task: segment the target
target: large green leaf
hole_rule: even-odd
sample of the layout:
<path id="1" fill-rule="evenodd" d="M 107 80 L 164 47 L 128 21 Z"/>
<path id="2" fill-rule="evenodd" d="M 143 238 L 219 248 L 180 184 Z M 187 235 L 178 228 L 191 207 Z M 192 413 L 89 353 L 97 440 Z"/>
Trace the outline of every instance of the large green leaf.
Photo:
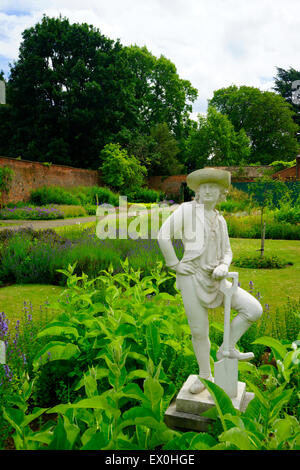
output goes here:
<path id="1" fill-rule="evenodd" d="M 240 428 L 234 427 L 224 432 L 219 436 L 219 440 L 222 442 L 228 442 L 234 445 L 240 450 L 257 450 L 257 448 L 253 441 L 246 430 L 241 430 Z"/>
<path id="2" fill-rule="evenodd" d="M 132 381 L 136 379 L 140 379 L 142 378 L 144 379 L 148 377 L 148 372 L 142 369 L 138 369 L 132 371 L 127 374 L 127 380 L 128 382 Z"/>
<path id="3" fill-rule="evenodd" d="M 141 402 L 145 407 L 151 406 L 149 399 L 146 396 L 138 385 L 134 383 L 131 383 L 127 385 L 122 389 L 122 395 L 125 397 L 132 398 Z"/>
<path id="4" fill-rule="evenodd" d="M 157 420 L 152 410 L 148 408 L 142 406 L 140 407 L 133 407 L 127 411 L 123 415 L 123 420 L 121 427 L 122 428 L 132 425 L 143 425 L 150 428 L 158 429 L 161 423 Z"/>
<path id="5" fill-rule="evenodd" d="M 238 411 L 234 407 L 230 398 L 221 388 L 212 382 L 206 379 L 200 378 L 200 379 L 207 389 L 211 395 L 214 401 L 224 430 L 227 431 L 227 426 L 224 417 L 225 413 L 226 414 L 238 415 Z"/>
<path id="6" fill-rule="evenodd" d="M 53 435 L 51 442 L 48 446 L 48 450 L 70 450 L 71 447 L 69 441 L 68 442 L 66 431 L 64 427 L 63 420 L 60 418 L 57 425 L 56 425 L 54 430 Z"/>
<path id="7" fill-rule="evenodd" d="M 254 397 L 249 403 L 244 413 L 244 416 L 252 420 L 256 420 L 258 421 L 260 417 L 262 405 L 260 401 L 257 397 Z"/>
<path id="8" fill-rule="evenodd" d="M 107 377 L 109 372 L 109 370 L 105 368 L 96 367 L 95 370 L 95 379 L 98 380 L 102 379 L 103 377 Z M 85 385 L 85 377 L 82 377 L 75 387 L 75 391 L 78 390 Z"/>
<path id="9" fill-rule="evenodd" d="M 152 407 L 153 407 L 158 404 L 163 396 L 164 392 L 164 391 L 158 380 L 151 378 L 153 377 L 148 377 L 144 382 L 144 393 L 151 403 Z"/>
<path id="10" fill-rule="evenodd" d="M 50 444 L 53 438 L 53 432 L 49 431 L 51 430 L 47 430 L 45 431 L 37 432 L 33 434 L 31 434 L 28 438 L 29 441 L 38 442 L 48 445 Z"/>
<path id="11" fill-rule="evenodd" d="M 98 431 L 93 434 L 91 438 L 85 445 L 81 447 L 81 450 L 96 450 L 98 451 L 108 446 L 108 442 L 106 434 L 100 431 Z"/>
<path id="12" fill-rule="evenodd" d="M 261 390 L 255 385 L 252 382 L 248 381 L 247 383 L 249 387 L 254 393 L 256 397 L 260 402 L 262 406 L 266 409 L 269 409 L 270 405 L 270 404 L 267 398 L 265 398 Z"/>
<path id="13" fill-rule="evenodd" d="M 24 418 L 24 414 L 21 410 L 12 408 L 6 408 L 2 407 L 4 419 L 10 423 L 11 425 L 17 432 L 21 437 L 22 434 L 22 423 Z"/>
<path id="14" fill-rule="evenodd" d="M 52 322 L 40 331 L 37 335 L 38 339 L 39 338 L 46 336 L 59 336 L 63 335 L 68 336 L 72 336 L 77 339 L 79 335 L 77 329 L 69 323 L 65 322 Z"/>
<path id="15" fill-rule="evenodd" d="M 68 409 L 75 408 L 85 408 L 100 409 L 105 410 L 108 406 L 107 402 L 105 398 L 101 396 L 93 396 L 95 397 L 88 398 L 81 400 L 78 402 L 70 404 L 61 404 L 54 407 L 48 410 L 47 413 L 59 413 L 64 414 Z"/>
<path id="16" fill-rule="evenodd" d="M 63 417 L 64 423 L 64 427 L 66 434 L 67 439 L 70 445 L 70 449 L 73 449 L 75 443 L 78 436 L 80 432 L 80 428 L 76 425 L 78 424 L 71 423 L 67 416 L 65 414 Z"/>
<path id="17" fill-rule="evenodd" d="M 71 343 L 66 343 L 57 341 L 53 341 L 45 345 L 39 353 L 35 357 L 33 363 L 34 368 L 37 368 L 43 364 L 49 361 L 60 360 L 68 360 L 75 357 L 79 356 L 80 352 L 78 346 Z"/>
<path id="18" fill-rule="evenodd" d="M 36 408 L 38 409 L 34 409 L 33 413 L 29 415 L 26 415 L 24 418 L 22 425 L 25 426 L 27 425 L 38 417 L 40 416 L 47 411 L 47 408 Z"/>
<path id="19" fill-rule="evenodd" d="M 217 442 L 214 437 L 207 433 L 202 432 L 193 437 L 190 444 L 190 449 L 197 450 L 202 450 L 208 449 L 212 447 L 217 444 Z"/>
<path id="20" fill-rule="evenodd" d="M 147 352 L 149 356 L 152 360 L 155 365 L 159 365 L 158 364 L 160 360 L 160 337 L 158 329 L 154 324 L 155 323 L 152 323 L 147 326 L 146 333 Z"/>
<path id="21" fill-rule="evenodd" d="M 296 392 L 292 389 L 287 389 L 289 390 L 284 390 L 275 398 L 271 400 L 271 404 L 270 417 L 273 419 L 278 416 L 279 418 L 279 414 L 284 405 L 289 402 L 290 399 L 292 395 L 292 394 Z"/>
<path id="22" fill-rule="evenodd" d="M 253 341 L 253 344 L 260 344 L 269 347 L 280 356 L 281 359 L 283 359 L 287 352 L 287 347 L 282 344 L 281 342 L 271 337 L 264 336 L 264 337 L 257 338 L 257 339 Z"/>

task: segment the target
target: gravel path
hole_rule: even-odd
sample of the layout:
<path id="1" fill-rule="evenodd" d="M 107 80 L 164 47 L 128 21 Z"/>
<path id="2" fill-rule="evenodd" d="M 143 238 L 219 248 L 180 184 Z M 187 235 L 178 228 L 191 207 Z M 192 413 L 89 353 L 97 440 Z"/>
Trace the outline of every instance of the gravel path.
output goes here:
<path id="1" fill-rule="evenodd" d="M 52 228 L 73 225 L 77 224 L 77 225 L 90 222 L 96 222 L 96 216 L 89 216 L 87 217 L 69 218 L 65 219 L 45 220 L 27 220 L 19 221 L 14 219 L 6 220 L 0 220 L 0 230 L 6 230 L 7 228 L 16 230 L 19 228 L 30 227 L 35 230 Z M 141 210 L 138 215 L 145 215 L 149 214 L 149 210 Z M 119 218 L 128 215 L 125 211 L 124 213 L 117 214 Z M 112 215 L 106 214 L 106 218 L 110 216 L 115 218 L 116 214 L 114 213 L 110 214 Z M 172 209 L 174 209 L 178 206 L 174 205 Z"/>
<path id="2" fill-rule="evenodd" d="M 65 219 L 45 220 L 41 221 L 37 220 L 25 220 L 20 223 L 16 224 L 17 220 L 0 220 L 0 224 L 6 224 L 0 226 L 0 230 L 4 230 L 8 228 L 16 230 L 21 227 L 23 228 L 30 227 L 36 230 L 43 229 L 72 225 L 85 223 L 90 222 L 96 222 L 96 216 L 91 216 L 87 217 L 83 217 Z"/>

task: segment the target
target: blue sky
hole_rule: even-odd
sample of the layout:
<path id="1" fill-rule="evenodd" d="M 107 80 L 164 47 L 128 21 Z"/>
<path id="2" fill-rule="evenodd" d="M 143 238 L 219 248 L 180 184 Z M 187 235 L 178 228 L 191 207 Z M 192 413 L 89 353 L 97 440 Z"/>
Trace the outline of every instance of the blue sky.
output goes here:
<path id="1" fill-rule="evenodd" d="M 17 59 L 23 30 L 36 24 L 44 14 L 52 17 L 65 16 L 72 22 L 87 23 L 99 28 L 101 32 L 112 39 L 119 38 L 124 45 L 136 44 L 140 46 L 145 45 L 156 56 L 164 55 L 174 63 L 181 78 L 189 80 L 198 90 L 199 97 L 193 108 L 194 113 L 205 112 L 208 99 L 212 98 L 214 90 L 234 84 L 238 86 L 242 85 L 255 86 L 263 90 L 271 90 L 274 83 L 273 78 L 276 74 L 276 67 L 300 69 L 299 57 L 300 45 L 299 33 L 300 27 L 299 7 L 298 0 L 254 0 L 250 2 L 245 0 L 84 0 L 15 0 L 0 0 L 0 69 L 8 76 L 10 63 Z"/>

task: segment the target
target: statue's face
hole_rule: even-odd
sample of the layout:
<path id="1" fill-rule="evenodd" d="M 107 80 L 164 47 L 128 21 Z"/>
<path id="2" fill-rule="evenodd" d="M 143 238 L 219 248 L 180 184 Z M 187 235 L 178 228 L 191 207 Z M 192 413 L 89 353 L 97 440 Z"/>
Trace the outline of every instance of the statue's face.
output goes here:
<path id="1" fill-rule="evenodd" d="M 216 205 L 219 199 L 221 193 L 221 189 L 219 185 L 215 183 L 204 183 L 199 186 L 196 196 L 200 203 L 214 205 Z"/>

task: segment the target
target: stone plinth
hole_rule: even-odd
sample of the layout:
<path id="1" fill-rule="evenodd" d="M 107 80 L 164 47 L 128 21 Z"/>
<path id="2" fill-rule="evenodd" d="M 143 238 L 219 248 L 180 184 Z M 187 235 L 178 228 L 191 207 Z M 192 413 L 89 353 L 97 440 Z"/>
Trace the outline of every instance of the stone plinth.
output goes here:
<path id="1" fill-rule="evenodd" d="M 200 394 L 193 394 L 189 392 L 189 388 L 197 376 L 191 374 L 183 385 L 175 400 L 174 400 L 166 411 L 165 416 L 165 423 L 171 428 L 186 429 L 202 432 L 207 432 L 213 425 L 214 420 L 200 415 L 206 411 L 215 406 L 214 401 L 206 388 Z M 237 397 L 231 399 L 234 407 L 241 411 L 245 410 L 250 400 L 254 397 L 253 393 L 246 392 L 246 384 L 243 382 L 238 382 L 238 392 Z"/>

